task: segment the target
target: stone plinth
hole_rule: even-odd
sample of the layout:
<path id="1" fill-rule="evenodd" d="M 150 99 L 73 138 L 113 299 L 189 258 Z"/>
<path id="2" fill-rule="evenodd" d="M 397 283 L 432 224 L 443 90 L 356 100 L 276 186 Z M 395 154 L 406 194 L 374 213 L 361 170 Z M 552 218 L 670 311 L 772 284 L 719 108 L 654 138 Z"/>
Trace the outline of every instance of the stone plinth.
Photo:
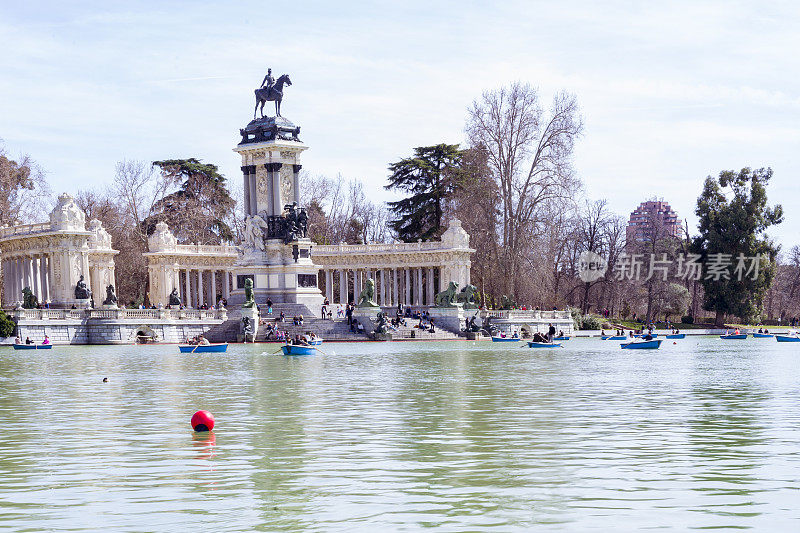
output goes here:
<path id="1" fill-rule="evenodd" d="M 365 333 L 372 339 L 386 341 L 392 340 L 392 336 L 390 332 L 383 334 L 375 334 L 373 333 L 377 325 L 377 316 L 381 309 L 380 307 L 356 307 L 353 312 L 353 318 L 363 325 Z M 387 315 L 387 321 L 390 319 Z"/>
<path id="2" fill-rule="evenodd" d="M 466 317 L 471 317 L 476 310 L 464 310 L 460 304 L 454 307 L 443 308 L 441 307 L 431 307 L 428 311 L 434 322 L 434 327 L 443 329 L 460 335 L 465 327 Z"/>
<path id="3" fill-rule="evenodd" d="M 277 239 L 266 240 L 264 251 L 256 250 L 248 250 L 233 268 L 237 288 L 232 291 L 230 304 L 234 305 L 244 301 L 244 290 L 238 287 L 238 280 L 248 276 L 252 277 L 254 285 L 254 298 L 259 305 L 265 306 L 268 298 L 275 303 L 291 303 L 304 304 L 315 317 L 319 317 L 322 303 L 324 299 L 318 287 L 318 268 L 311 259 L 312 242 L 308 239 L 303 239 L 287 244 Z"/>
<path id="4" fill-rule="evenodd" d="M 243 308 L 241 311 L 242 318 L 240 321 L 239 342 L 253 342 L 258 332 L 259 324 L 259 313 L 257 308 L 253 307 L 254 308 Z M 244 329 L 244 319 L 246 316 L 249 320 L 252 327 L 252 332 L 246 335 Z"/>

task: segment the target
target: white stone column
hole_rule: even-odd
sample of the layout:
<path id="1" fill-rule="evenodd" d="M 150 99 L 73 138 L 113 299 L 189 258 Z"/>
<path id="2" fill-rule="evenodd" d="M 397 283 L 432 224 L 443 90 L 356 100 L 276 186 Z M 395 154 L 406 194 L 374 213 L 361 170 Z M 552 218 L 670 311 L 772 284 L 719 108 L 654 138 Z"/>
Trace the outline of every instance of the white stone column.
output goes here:
<path id="1" fill-rule="evenodd" d="M 20 284 L 20 273 L 19 269 L 18 258 L 15 258 L 10 261 L 11 265 L 11 270 L 12 274 L 11 281 L 11 301 L 14 302 L 18 301 L 20 292 L 19 286 Z"/>
<path id="2" fill-rule="evenodd" d="M 30 259 L 31 277 L 32 284 L 31 288 L 34 294 L 38 300 L 41 300 L 40 283 L 38 274 L 39 270 L 38 259 L 36 255 L 32 255 Z"/>
<path id="3" fill-rule="evenodd" d="M 15 301 L 22 301 L 22 290 L 24 286 L 25 281 L 23 265 L 23 259 L 19 257 L 15 259 L 15 278 L 16 285 L 13 297 Z"/>
<path id="4" fill-rule="evenodd" d="M 415 289 L 414 301 L 416 306 L 419 306 L 423 304 L 422 295 L 423 280 L 422 279 L 422 268 L 420 267 L 415 269 L 416 278 Z"/>
<path id="5" fill-rule="evenodd" d="M 332 305 L 333 303 L 333 271 L 329 269 L 324 269 L 325 277 L 325 293 L 327 298 Z"/>
<path id="6" fill-rule="evenodd" d="M 185 275 L 184 286 L 185 284 L 185 293 L 183 301 L 184 307 L 188 308 L 192 306 L 191 292 L 190 273 L 190 269 L 184 269 Z"/>
<path id="7" fill-rule="evenodd" d="M 339 269 L 339 304 L 345 305 L 347 303 L 348 287 L 348 281 L 346 271 L 342 269 Z"/>
<path id="8" fill-rule="evenodd" d="M 410 287 L 409 278 L 410 276 L 408 268 L 403 268 L 403 276 L 404 280 L 403 287 L 403 305 L 410 305 Z"/>
<path id="9" fill-rule="evenodd" d="M 42 301 L 45 302 L 50 299 L 49 290 L 49 278 L 48 273 L 49 269 L 48 267 L 49 259 L 49 255 L 42 255 L 40 258 L 40 274 L 41 283 Z"/>
<path id="10" fill-rule="evenodd" d="M 223 272 L 223 297 L 226 301 L 230 296 L 230 274 L 227 270 Z"/>
<path id="11" fill-rule="evenodd" d="M 426 297 L 427 305 L 431 306 L 434 305 L 434 294 L 433 296 L 434 288 L 434 267 L 428 267 L 427 272 L 427 293 Z"/>
<path id="12" fill-rule="evenodd" d="M 392 269 L 392 298 L 391 305 L 397 306 L 399 294 L 398 293 L 398 272 L 396 267 Z"/>
<path id="13" fill-rule="evenodd" d="M 212 300 L 214 306 L 216 306 L 217 302 L 216 283 L 216 270 L 212 270 L 211 273 L 211 302 Z"/>
<path id="14" fill-rule="evenodd" d="M 21 301 L 22 299 L 22 290 L 28 285 L 26 264 L 26 260 L 23 256 L 17 259 L 18 263 L 18 273 L 19 285 L 17 293 L 16 298 Z"/>
<path id="15" fill-rule="evenodd" d="M 3 290 L 2 305 L 6 307 L 8 302 L 9 296 L 9 275 L 8 260 L 3 259 L 0 264 L 2 269 L 3 285 Z"/>
<path id="16" fill-rule="evenodd" d="M 204 304 L 203 285 L 203 270 L 198 268 L 197 273 L 197 307 L 200 308 Z"/>
<path id="17" fill-rule="evenodd" d="M 387 306 L 386 297 L 386 284 L 385 269 L 381 269 L 379 273 L 380 282 L 380 292 L 379 290 L 380 298 L 380 302 L 379 302 L 381 306 Z"/>

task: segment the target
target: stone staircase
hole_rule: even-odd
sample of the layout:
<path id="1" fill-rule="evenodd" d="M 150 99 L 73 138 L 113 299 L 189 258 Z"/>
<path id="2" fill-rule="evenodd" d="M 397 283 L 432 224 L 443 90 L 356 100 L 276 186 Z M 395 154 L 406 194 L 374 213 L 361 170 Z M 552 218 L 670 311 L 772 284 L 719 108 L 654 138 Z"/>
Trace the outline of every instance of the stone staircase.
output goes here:
<path id="1" fill-rule="evenodd" d="M 428 331 L 412 327 L 412 322 L 415 326 L 419 321 L 408 319 L 409 326 L 405 326 L 401 325 L 395 328 L 389 328 L 389 332 L 392 336 L 392 340 L 454 340 L 466 338 L 455 333 L 439 328 L 435 328 L 435 334 Z"/>
<path id="2" fill-rule="evenodd" d="M 344 318 L 331 320 L 316 318 L 311 314 L 306 306 L 302 304 L 274 304 L 272 314 L 267 314 L 266 306 L 261 307 L 261 320 L 274 324 L 281 330 L 292 336 L 301 335 L 311 332 L 328 341 L 348 341 L 367 340 L 367 334 L 352 333 Z M 465 338 L 455 333 L 439 328 L 433 333 L 413 327 L 419 321 L 412 319 L 408 319 L 408 326 L 400 326 L 396 328 L 388 328 L 393 340 L 455 340 Z M 204 335 L 212 342 L 238 342 L 241 315 L 241 311 L 237 309 L 229 312 L 227 321 L 208 330 Z M 256 342 L 268 342 L 266 324 L 261 324 L 256 337 Z M 302 326 L 293 325 L 292 318 L 303 314 L 304 322 Z M 285 312 L 285 322 L 278 322 L 281 311 Z"/>
<path id="3" fill-rule="evenodd" d="M 366 335 L 351 332 L 345 319 L 335 319 L 331 320 L 315 318 L 304 304 L 281 303 L 273 305 L 273 313 L 268 315 L 266 307 L 262 305 L 260 320 L 267 322 L 260 325 L 255 342 L 268 342 L 266 323 L 272 323 L 292 337 L 312 332 L 323 339 L 332 341 L 339 340 L 366 340 Z M 237 309 L 229 312 L 227 321 L 208 330 L 205 335 L 211 342 L 238 342 L 241 317 L 241 311 Z M 292 317 L 303 315 L 304 320 L 302 326 L 293 326 Z M 282 310 L 286 318 L 283 322 L 278 322 Z"/>

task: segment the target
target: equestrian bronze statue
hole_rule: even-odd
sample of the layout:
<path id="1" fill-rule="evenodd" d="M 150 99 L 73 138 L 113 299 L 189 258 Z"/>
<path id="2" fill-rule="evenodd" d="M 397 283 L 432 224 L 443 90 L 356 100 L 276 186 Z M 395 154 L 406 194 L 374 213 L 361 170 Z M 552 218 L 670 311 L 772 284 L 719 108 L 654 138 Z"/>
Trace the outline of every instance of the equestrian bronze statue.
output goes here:
<path id="1" fill-rule="evenodd" d="M 281 117 L 280 110 L 283 94 L 284 86 L 291 86 L 292 84 L 288 74 L 283 74 L 272 84 L 271 68 L 270 71 L 265 78 L 261 88 L 255 90 L 256 103 L 254 111 L 254 121 L 260 105 L 261 107 L 261 118 L 265 116 L 263 110 L 265 102 L 274 100 L 276 109 L 276 116 Z"/>

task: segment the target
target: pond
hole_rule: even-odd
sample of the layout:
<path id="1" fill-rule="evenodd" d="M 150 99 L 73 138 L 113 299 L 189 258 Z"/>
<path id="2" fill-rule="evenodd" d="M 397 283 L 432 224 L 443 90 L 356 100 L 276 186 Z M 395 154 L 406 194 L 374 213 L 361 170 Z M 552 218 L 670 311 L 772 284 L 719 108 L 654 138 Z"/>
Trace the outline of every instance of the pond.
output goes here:
<path id="1" fill-rule="evenodd" d="M 778 344 L 773 340 L 722 341 L 712 338 L 686 338 L 653 351 L 621 351 L 617 342 L 573 338 L 563 349 L 530 350 L 514 343 L 469 342 L 325 344 L 325 356 L 287 358 L 274 354 L 276 345 L 231 345 L 227 354 L 179 354 L 176 346 L 74 346 L 27 353 L 0 347 L 0 524 L 4 530 L 215 531 L 396 531 L 438 527 L 444 531 L 609 530 L 716 528 L 800 529 L 800 354 L 796 344 Z M 193 433 L 188 420 L 197 409 L 210 410 L 218 421 L 213 433 Z"/>

